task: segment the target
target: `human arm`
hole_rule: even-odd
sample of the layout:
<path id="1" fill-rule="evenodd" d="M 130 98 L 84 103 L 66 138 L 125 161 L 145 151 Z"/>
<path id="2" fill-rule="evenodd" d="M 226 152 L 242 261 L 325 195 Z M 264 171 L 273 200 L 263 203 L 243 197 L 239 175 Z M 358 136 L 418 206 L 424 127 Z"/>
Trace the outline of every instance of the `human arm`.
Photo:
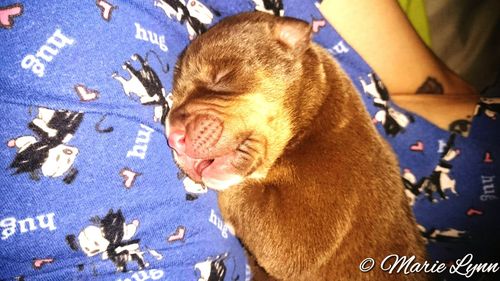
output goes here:
<path id="1" fill-rule="evenodd" d="M 389 91 L 392 99 L 395 103 L 408 110 L 415 112 L 444 129 L 448 129 L 448 125 L 458 119 L 467 120 L 471 117 L 478 99 L 475 90 L 435 56 L 420 38 L 411 25 L 396 0 L 383 0 L 379 1 L 363 0 L 352 1 L 342 0 L 324 0 L 320 6 L 320 11 L 339 33 L 363 58 L 374 70 L 382 80 Z M 424 87 L 431 82 L 429 78 L 433 78 L 441 86 L 442 90 L 437 87 Z M 416 95 L 418 89 L 420 93 Z"/>

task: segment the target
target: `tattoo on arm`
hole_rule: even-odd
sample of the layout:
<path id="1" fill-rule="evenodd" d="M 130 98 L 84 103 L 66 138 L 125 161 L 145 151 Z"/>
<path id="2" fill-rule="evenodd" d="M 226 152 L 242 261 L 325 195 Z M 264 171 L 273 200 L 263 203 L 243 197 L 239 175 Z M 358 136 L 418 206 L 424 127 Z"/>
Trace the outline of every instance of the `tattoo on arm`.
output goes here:
<path id="1" fill-rule="evenodd" d="M 422 93 L 423 94 L 443 94 L 444 92 L 443 87 L 439 81 L 433 77 L 429 76 L 421 86 L 417 89 L 416 93 L 418 94 Z"/>

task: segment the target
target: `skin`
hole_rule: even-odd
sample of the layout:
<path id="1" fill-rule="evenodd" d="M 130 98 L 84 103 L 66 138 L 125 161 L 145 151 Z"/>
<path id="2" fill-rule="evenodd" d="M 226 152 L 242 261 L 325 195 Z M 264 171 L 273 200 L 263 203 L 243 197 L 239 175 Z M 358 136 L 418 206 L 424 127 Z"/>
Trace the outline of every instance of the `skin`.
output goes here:
<path id="1" fill-rule="evenodd" d="M 380 77 L 391 94 L 391 100 L 408 111 L 415 112 L 444 130 L 448 130 L 449 124 L 456 120 L 462 119 L 470 121 L 479 98 L 475 89 L 450 69 L 428 48 L 415 31 L 396 1 L 392 0 L 378 1 L 375 6 L 371 0 L 348 1 L 344 0 L 323 0 L 320 6 L 320 11 L 346 41 L 355 49 Z M 425 92 L 416 94 L 417 90 L 426 82 L 429 77 L 436 79 L 443 89 L 438 98 L 435 92 Z"/>
<path id="2" fill-rule="evenodd" d="M 219 203 L 224 219 L 233 225 L 237 235 L 250 253 L 255 280 L 427 280 L 424 274 L 388 274 L 377 268 L 363 274 L 358 268 L 363 259 L 371 257 L 380 263 L 388 254 L 414 255 L 422 262 L 425 256 L 423 244 L 404 193 L 396 158 L 386 143 L 376 132 L 358 94 L 346 76 L 325 50 L 310 41 L 311 31 L 308 23 L 288 18 L 278 18 L 267 14 L 256 12 L 226 18 L 193 41 L 180 58 L 174 72 L 173 104 L 166 123 L 169 142 L 178 165 L 193 179 L 219 191 Z M 197 161 L 212 161 L 210 165 L 200 173 L 189 165 L 197 165 Z M 199 129 L 199 120 L 207 122 L 215 129 L 210 133 Z M 212 139 L 215 134 L 219 140 L 208 147 L 197 139 Z M 223 181 L 213 181 L 212 177 L 231 179 L 231 186 Z M 219 174 L 210 174 L 210 170 L 218 170 Z M 235 175 L 240 179 L 233 181 Z"/>

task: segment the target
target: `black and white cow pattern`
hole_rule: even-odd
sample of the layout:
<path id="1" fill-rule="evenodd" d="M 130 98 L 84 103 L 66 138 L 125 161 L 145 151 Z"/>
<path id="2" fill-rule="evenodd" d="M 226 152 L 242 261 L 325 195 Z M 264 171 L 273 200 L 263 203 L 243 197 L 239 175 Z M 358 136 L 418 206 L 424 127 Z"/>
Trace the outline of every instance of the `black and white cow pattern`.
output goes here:
<path id="1" fill-rule="evenodd" d="M 500 112 L 500 97 L 481 97 L 478 104 L 477 105 L 475 111 L 475 116 L 481 115 L 483 114 L 488 117 L 495 120 Z"/>
<path id="2" fill-rule="evenodd" d="M 162 9 L 168 18 L 177 20 L 177 21 L 186 26 L 190 40 L 203 33 L 207 30 L 207 26 L 213 22 L 214 14 L 219 15 L 217 11 L 212 12 L 209 8 L 197 0 L 155 0 L 154 6 Z"/>
<path id="3" fill-rule="evenodd" d="M 202 262 L 197 263 L 194 268 L 199 272 L 199 276 L 198 281 L 224 281 L 225 275 L 226 277 L 227 270 L 226 266 L 224 262 L 227 259 L 228 255 L 226 252 L 225 254 L 217 256 L 214 258 L 209 258 Z"/>
<path id="4" fill-rule="evenodd" d="M 63 110 L 56 110 L 40 107 L 37 115 L 28 125 L 34 135 L 25 135 L 12 139 L 8 142 L 8 146 L 12 148 L 17 148 L 17 154 L 9 167 L 15 170 L 14 174 L 28 173 L 33 180 L 39 180 L 41 176 L 55 178 L 64 176 L 63 181 L 69 184 L 74 180 L 78 172 L 73 166 L 80 149 L 68 144 L 76 132 L 82 121 L 84 114 L 79 112 L 74 112 Z"/>
<path id="5" fill-rule="evenodd" d="M 465 242 L 471 239 L 471 237 L 467 231 L 454 229 L 455 228 L 447 228 L 441 229 L 431 228 L 427 230 L 424 226 L 417 224 L 417 226 L 426 244 L 430 242 L 443 242 L 447 243 L 454 242 Z"/>
<path id="6" fill-rule="evenodd" d="M 208 188 L 202 184 L 196 183 L 188 177 L 184 177 L 184 179 L 182 180 L 184 188 L 186 192 L 186 200 L 188 201 L 192 201 L 197 199 L 202 195 L 207 193 L 208 192 Z"/>
<path id="7" fill-rule="evenodd" d="M 121 83 L 124 93 L 129 97 L 133 98 L 134 95 L 139 98 L 139 102 L 143 105 L 150 105 L 154 106 L 154 122 L 164 122 L 168 113 L 168 111 L 171 105 L 171 94 L 166 94 L 165 88 L 163 86 L 157 73 L 152 69 L 147 60 L 144 60 L 139 54 L 135 54 L 131 56 L 131 61 L 138 61 L 142 69 L 138 70 L 133 67 L 131 62 L 127 61 L 121 67 L 128 72 L 130 77 L 128 80 L 115 72 L 111 75 L 114 79 Z"/>
<path id="8" fill-rule="evenodd" d="M 407 197 L 409 201 L 410 206 L 414 205 L 416 201 L 416 198 L 420 195 L 421 191 L 418 188 L 416 184 L 417 182 L 415 175 L 412 173 L 410 169 L 404 169 L 402 176 L 403 183 L 405 188 L 404 190 Z"/>
<path id="9" fill-rule="evenodd" d="M 458 193 L 456 190 L 456 180 L 450 177 L 450 172 L 453 166 L 450 162 L 460 154 L 460 150 L 454 147 L 454 143 L 456 136 L 455 134 L 451 134 L 449 139 L 438 164 L 430 175 L 419 180 L 417 186 L 425 195 L 429 201 L 435 203 L 438 201 L 433 196 L 434 192 L 436 192 L 440 195 L 441 199 L 448 199 L 448 196 L 445 194 L 446 190 L 450 190 L 453 194 L 458 195 Z"/>
<path id="10" fill-rule="evenodd" d="M 453 166 L 450 162 L 460 154 L 460 150 L 454 147 L 454 145 L 456 134 L 451 134 L 441 156 L 439 163 L 434 169 L 429 176 L 423 177 L 417 181 L 415 176 L 410 169 L 404 169 L 402 176 L 406 194 L 409 200 L 410 205 L 414 205 L 416 199 L 422 192 L 428 200 L 433 203 L 437 203 L 439 201 L 434 197 L 434 193 L 438 193 L 441 199 L 448 199 L 448 196 L 445 191 L 450 190 L 452 194 L 457 196 L 459 195 L 456 189 L 456 180 L 451 177 L 450 173 Z"/>
<path id="11" fill-rule="evenodd" d="M 379 109 L 374 117 L 374 122 L 381 123 L 386 134 L 393 137 L 404 131 L 409 124 L 414 122 L 413 116 L 402 113 L 390 106 L 389 101 L 389 94 L 382 82 L 376 75 L 375 73 L 368 74 L 369 82 L 366 81 L 360 77 L 359 80 L 365 93 L 373 99 L 373 105 Z"/>
<path id="12" fill-rule="evenodd" d="M 87 257 L 92 257 L 100 254 L 102 260 L 109 260 L 113 262 L 118 272 L 126 272 L 129 261 L 136 261 L 139 270 L 143 269 L 149 266 L 144 257 L 144 253 L 140 248 L 140 239 L 132 239 L 136 233 L 139 225 L 139 221 L 135 219 L 130 223 L 126 223 L 125 218 L 120 208 L 117 212 L 110 210 L 103 218 L 95 217 L 91 220 L 93 224 L 86 227 L 77 235 L 79 248 L 84 252 Z M 73 250 L 76 248 L 74 235 L 68 235 L 66 238 Z"/>
<path id="13" fill-rule="evenodd" d="M 272 14 L 276 16 L 283 16 L 284 14 L 284 8 L 282 0 L 252 0 L 255 5 L 255 9 L 256 11 L 260 11 Z"/>

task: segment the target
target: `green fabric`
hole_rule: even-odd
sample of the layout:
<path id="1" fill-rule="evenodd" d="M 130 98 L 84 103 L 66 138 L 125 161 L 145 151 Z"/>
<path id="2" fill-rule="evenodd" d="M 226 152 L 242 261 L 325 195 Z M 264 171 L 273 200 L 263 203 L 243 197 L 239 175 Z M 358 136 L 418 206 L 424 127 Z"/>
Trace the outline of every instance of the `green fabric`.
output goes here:
<path id="1" fill-rule="evenodd" d="M 431 45 L 431 40 L 430 33 L 424 0 L 398 0 L 401 7 L 416 30 L 419 35 L 423 40 L 430 48 Z"/>

